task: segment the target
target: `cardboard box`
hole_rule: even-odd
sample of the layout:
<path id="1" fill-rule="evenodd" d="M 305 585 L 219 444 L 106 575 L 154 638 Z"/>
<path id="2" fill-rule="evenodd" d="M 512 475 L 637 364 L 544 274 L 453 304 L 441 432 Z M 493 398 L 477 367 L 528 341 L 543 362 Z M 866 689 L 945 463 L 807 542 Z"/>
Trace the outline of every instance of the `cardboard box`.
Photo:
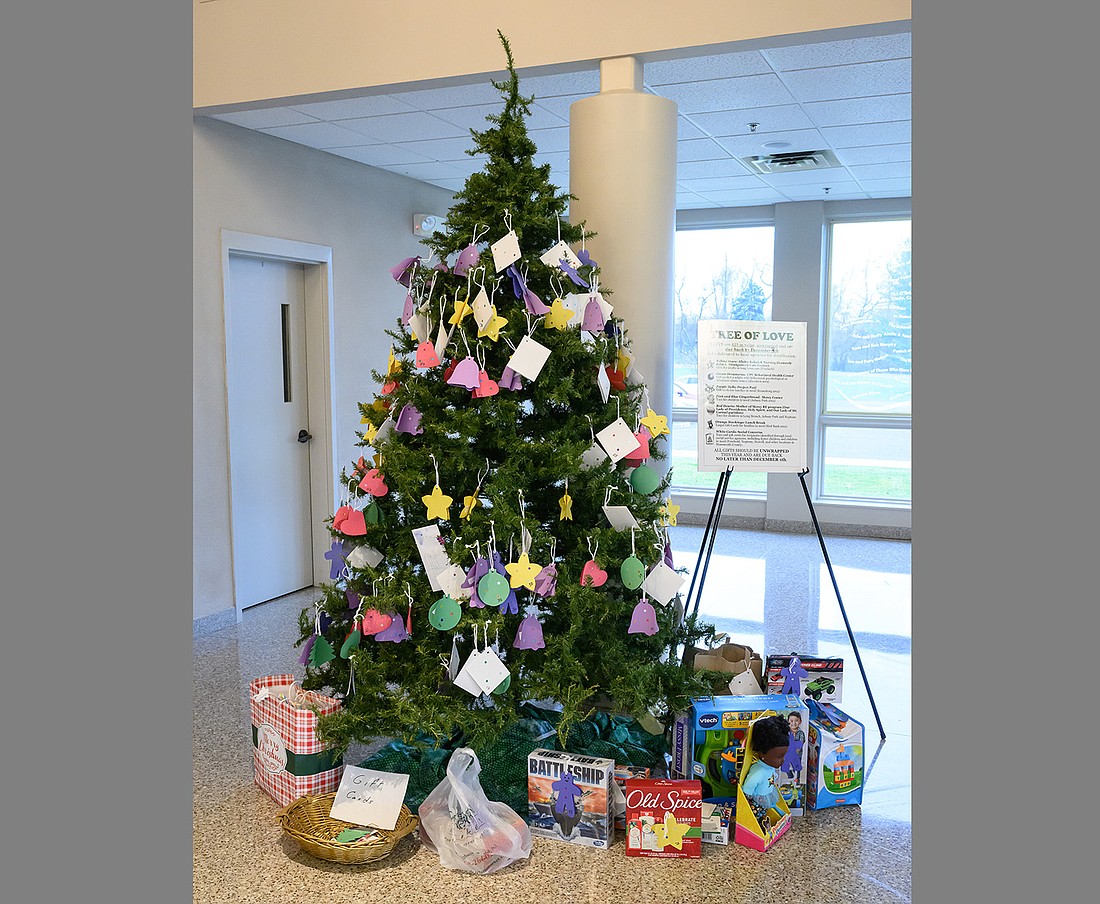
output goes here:
<path id="1" fill-rule="evenodd" d="M 616 764 L 613 774 L 614 783 L 612 787 L 612 809 L 614 816 L 614 824 L 616 829 L 625 831 L 626 818 L 625 813 L 626 809 L 625 798 L 625 782 L 631 778 L 649 778 L 652 770 L 648 767 L 625 766 L 620 764 Z"/>
<path id="2" fill-rule="evenodd" d="M 799 681 L 798 696 L 804 700 L 811 699 L 836 705 L 841 702 L 843 682 L 843 657 L 822 657 L 792 653 L 788 655 L 768 655 L 766 662 L 766 693 L 788 693 L 788 678 Z M 792 659 L 797 659 L 807 675 L 803 677 L 789 676 L 783 673 L 789 668 Z"/>
<path id="3" fill-rule="evenodd" d="M 626 856 L 661 858 L 701 858 L 702 825 L 702 791 L 700 782 L 692 780 L 658 779 L 627 779 L 625 792 L 627 805 Z"/>
<path id="4" fill-rule="evenodd" d="M 546 749 L 537 749 L 528 754 L 528 823 L 533 837 L 549 838 L 589 847 L 607 849 L 613 840 L 612 789 L 615 764 L 613 759 L 593 757 Z"/>
<path id="5" fill-rule="evenodd" d="M 770 849 L 780 837 L 785 834 L 790 827 L 791 819 L 791 810 L 782 794 L 775 806 L 767 810 L 763 810 L 749 800 L 742 787 L 742 783 L 747 775 L 750 768 L 757 758 L 751 746 L 753 725 L 758 720 L 754 719 L 748 728 L 744 758 L 737 787 L 736 823 L 734 836 L 736 843 L 764 852 Z"/>
<path id="6" fill-rule="evenodd" d="M 812 809 L 820 809 L 844 805 L 861 804 L 863 788 L 864 758 L 864 725 L 831 704 L 819 704 L 811 699 L 809 703 L 807 802 Z"/>
<path id="7" fill-rule="evenodd" d="M 803 815 L 805 809 L 806 751 L 804 726 L 809 722 L 807 705 L 795 695 L 730 696 L 696 698 L 689 712 L 678 715 L 672 727 L 671 773 L 674 777 L 699 779 L 704 784 L 704 798 L 736 798 L 736 787 L 744 758 L 748 727 L 752 720 L 766 714 L 780 714 L 799 728 L 792 732 L 792 746 L 788 768 L 781 770 L 781 791 L 792 815 Z"/>

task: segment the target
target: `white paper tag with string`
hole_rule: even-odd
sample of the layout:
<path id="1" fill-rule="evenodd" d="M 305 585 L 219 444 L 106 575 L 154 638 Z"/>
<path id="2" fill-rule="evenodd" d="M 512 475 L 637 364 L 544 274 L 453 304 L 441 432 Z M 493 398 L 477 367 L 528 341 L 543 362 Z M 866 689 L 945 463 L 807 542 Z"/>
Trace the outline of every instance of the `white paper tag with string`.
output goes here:
<path id="1" fill-rule="evenodd" d="M 581 321 L 583 318 L 583 310 L 582 305 L 588 296 L 569 293 L 561 298 L 563 307 L 573 313 L 573 315 L 566 324 L 568 328 L 572 328 L 579 329 Z M 589 336 L 585 332 L 582 336 Z"/>
<path id="2" fill-rule="evenodd" d="M 437 523 L 418 528 L 413 529 L 412 533 L 424 566 L 425 573 L 429 578 L 431 589 L 437 591 L 441 589 L 438 578 L 439 574 L 451 564 L 444 547 Z"/>
<path id="3" fill-rule="evenodd" d="M 667 605 L 676 595 L 686 579 L 662 561 L 659 561 L 648 574 L 642 585 L 643 591 L 662 605 Z"/>
<path id="4" fill-rule="evenodd" d="M 574 270 L 582 266 L 581 261 L 563 240 L 560 240 L 540 256 L 540 261 L 549 267 L 554 268 L 559 266 L 561 260 L 565 260 Z"/>
<path id="5" fill-rule="evenodd" d="M 611 526 L 617 530 L 621 531 L 640 527 L 639 522 L 635 518 L 630 510 L 627 506 L 604 504 L 603 510 Z"/>
<path id="6" fill-rule="evenodd" d="M 605 367 L 601 363 L 598 367 L 597 379 L 597 383 L 600 390 L 602 399 L 605 403 L 609 401 L 611 387 L 611 383 Z"/>
<path id="7" fill-rule="evenodd" d="M 507 233 L 491 245 L 491 249 L 495 269 L 498 274 L 520 258 L 521 254 L 517 236 L 514 230 L 509 229 Z"/>
<path id="8" fill-rule="evenodd" d="M 471 306 L 474 318 L 479 330 L 483 330 L 493 316 L 493 307 L 491 302 L 485 289 L 481 288 L 474 300 Z"/>
<path id="9" fill-rule="evenodd" d="M 619 417 L 609 425 L 595 435 L 597 439 L 611 460 L 616 463 L 627 455 L 640 447 L 640 443 L 623 418 Z"/>
<path id="10" fill-rule="evenodd" d="M 472 654 L 465 667 L 481 689 L 486 694 L 491 694 L 510 674 L 507 668 L 496 653 L 490 646 Z"/>
<path id="11" fill-rule="evenodd" d="M 526 334 L 521 340 L 507 364 L 515 372 L 532 381 L 536 379 L 551 354 L 551 350 Z"/>
<path id="12" fill-rule="evenodd" d="M 439 585 L 439 589 L 456 601 L 461 601 L 469 599 L 472 592 L 470 588 L 464 588 L 462 585 L 466 577 L 466 573 L 459 565 L 451 564 L 436 576 L 436 581 Z"/>
<path id="13" fill-rule="evenodd" d="M 382 553 L 373 547 L 368 545 L 358 546 L 347 556 L 346 563 L 352 567 L 361 569 L 368 566 L 372 568 L 376 567 L 383 559 Z"/>
<path id="14" fill-rule="evenodd" d="M 388 416 L 379 427 L 372 445 L 373 448 L 378 449 L 380 444 L 389 438 L 394 429 L 394 420 L 392 416 Z"/>

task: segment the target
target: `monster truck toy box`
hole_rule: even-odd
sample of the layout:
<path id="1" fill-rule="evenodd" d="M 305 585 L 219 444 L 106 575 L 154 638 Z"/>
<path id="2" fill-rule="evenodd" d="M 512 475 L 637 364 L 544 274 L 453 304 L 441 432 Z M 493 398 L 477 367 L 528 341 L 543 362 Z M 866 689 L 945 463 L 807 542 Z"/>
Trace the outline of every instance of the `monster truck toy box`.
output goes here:
<path id="1" fill-rule="evenodd" d="M 808 722 L 807 705 L 797 695 L 739 695 L 695 698 L 689 711 L 678 715 L 672 727 L 670 774 L 675 778 L 700 780 L 703 784 L 703 798 L 736 800 L 738 779 L 745 757 L 745 746 L 750 722 L 763 715 L 779 714 L 790 723 L 792 715 L 797 716 L 796 724 L 803 726 Z M 804 740 L 793 736 L 787 759 L 779 772 L 780 790 L 792 815 L 800 816 L 805 812 L 806 748 Z"/>
<path id="2" fill-rule="evenodd" d="M 811 699 L 808 703 L 810 716 L 808 730 L 808 769 L 806 793 L 809 806 L 814 810 L 845 805 L 861 804 L 863 787 L 864 759 L 864 725 L 829 703 L 817 703 Z"/>
<path id="3" fill-rule="evenodd" d="M 765 667 L 765 689 L 768 694 L 779 693 L 796 693 L 804 700 L 811 699 L 836 705 L 841 703 L 843 682 L 843 657 L 821 657 L 813 655 L 792 653 L 788 655 L 767 655 Z M 790 674 L 793 659 L 795 661 L 794 674 Z M 797 681 L 798 691 L 793 689 Z"/>

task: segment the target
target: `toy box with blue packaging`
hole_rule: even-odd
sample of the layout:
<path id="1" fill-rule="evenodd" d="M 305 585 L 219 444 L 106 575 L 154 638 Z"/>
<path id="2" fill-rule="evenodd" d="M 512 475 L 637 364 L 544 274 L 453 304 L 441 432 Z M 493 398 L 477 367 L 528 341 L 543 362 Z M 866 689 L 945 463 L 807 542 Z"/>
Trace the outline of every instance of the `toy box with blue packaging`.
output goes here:
<path id="1" fill-rule="evenodd" d="M 862 803 L 864 761 L 864 725 L 834 706 L 826 703 L 819 703 L 809 699 L 807 800 L 810 808 L 817 809 Z"/>
<path id="2" fill-rule="evenodd" d="M 767 693 L 795 693 L 804 700 L 811 699 L 836 705 L 842 703 L 843 673 L 843 657 L 820 657 L 815 655 L 793 653 L 788 655 L 768 654 L 764 671 Z"/>
<path id="3" fill-rule="evenodd" d="M 528 823 L 533 837 L 542 837 L 607 850 L 612 843 L 614 828 L 612 805 L 612 791 L 615 762 L 609 758 L 594 757 L 547 749 L 537 749 L 528 754 Z"/>
<path id="4" fill-rule="evenodd" d="M 737 796 L 734 835 L 735 842 L 761 852 L 769 850 L 790 828 L 792 812 L 783 795 L 779 795 L 776 803 L 772 806 L 750 799 L 742 788 L 757 757 L 752 748 L 752 732 L 758 718 L 748 725 L 744 747 L 745 751 L 736 790 Z M 773 715 L 774 711 L 760 714 Z"/>
<path id="5" fill-rule="evenodd" d="M 781 792 L 791 815 L 802 815 L 805 811 L 805 792 L 807 755 L 802 727 L 808 722 L 808 710 L 805 702 L 795 695 L 773 695 L 700 697 L 695 699 L 690 710 L 678 715 L 672 727 L 670 771 L 673 777 L 697 779 L 703 781 L 703 800 L 735 802 L 738 779 L 745 757 L 745 746 L 749 724 L 764 714 L 778 714 L 787 719 L 792 726 L 791 742 L 787 758 L 779 774 Z M 803 734 L 800 739 L 795 731 Z"/>

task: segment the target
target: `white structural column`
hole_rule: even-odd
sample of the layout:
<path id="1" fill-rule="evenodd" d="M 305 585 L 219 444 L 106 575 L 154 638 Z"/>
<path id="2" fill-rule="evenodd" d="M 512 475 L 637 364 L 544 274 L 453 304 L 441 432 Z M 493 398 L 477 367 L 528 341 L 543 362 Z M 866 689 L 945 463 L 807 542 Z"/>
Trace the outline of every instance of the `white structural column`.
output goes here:
<path id="1" fill-rule="evenodd" d="M 652 408 L 660 414 L 671 415 L 677 113 L 675 102 L 643 92 L 643 64 L 630 56 L 601 61 L 601 93 L 573 103 L 570 108 L 570 192 L 577 197 L 570 206 L 570 221 L 598 233 L 586 246 L 600 267 L 602 281 L 612 293 L 608 298 L 617 316 L 623 317 L 637 368 L 645 378 Z"/>

